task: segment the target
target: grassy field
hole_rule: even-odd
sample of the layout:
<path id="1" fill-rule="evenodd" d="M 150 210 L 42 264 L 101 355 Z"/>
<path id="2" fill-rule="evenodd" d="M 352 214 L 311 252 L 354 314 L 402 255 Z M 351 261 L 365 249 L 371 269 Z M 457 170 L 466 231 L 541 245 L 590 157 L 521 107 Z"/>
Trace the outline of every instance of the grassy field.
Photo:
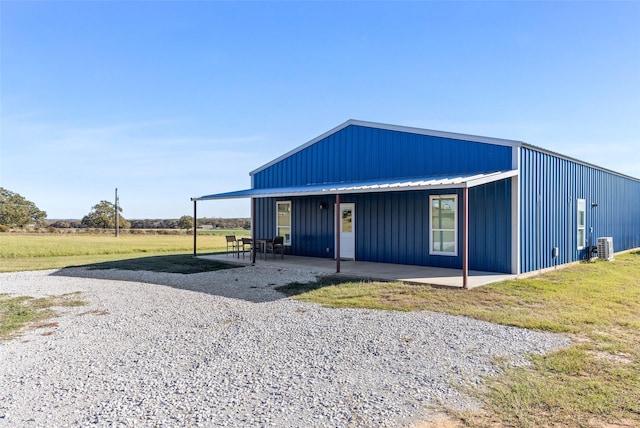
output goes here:
<path id="1" fill-rule="evenodd" d="M 0 237 L 0 272 L 51 269 L 142 257 L 171 254 L 190 254 L 193 250 L 193 235 L 144 235 L 124 234 L 116 238 L 111 235 L 69 234 L 34 234 L 2 233 Z M 226 251 L 226 241 L 223 232 L 215 231 L 219 233 L 209 233 L 198 236 L 198 253 L 210 253 Z M 237 236 L 248 236 L 249 231 L 229 231 Z"/>
<path id="2" fill-rule="evenodd" d="M 615 262 L 584 263 L 529 279 L 509 281 L 465 291 L 390 283 L 352 281 L 344 283 L 328 278 L 316 284 L 291 284 L 280 289 L 294 298 L 333 307 L 347 307 L 410 311 L 415 310 L 429 310 L 467 316 L 496 323 L 543 331 L 563 333 L 575 340 L 571 347 L 543 356 L 532 357 L 532 366 L 523 368 L 504 367 L 505 376 L 488 379 L 486 391 L 475 391 L 487 410 L 484 414 L 462 413 L 453 415 L 461 425 L 485 427 L 503 426 L 524 427 L 640 427 L 640 251 L 616 256 Z"/>

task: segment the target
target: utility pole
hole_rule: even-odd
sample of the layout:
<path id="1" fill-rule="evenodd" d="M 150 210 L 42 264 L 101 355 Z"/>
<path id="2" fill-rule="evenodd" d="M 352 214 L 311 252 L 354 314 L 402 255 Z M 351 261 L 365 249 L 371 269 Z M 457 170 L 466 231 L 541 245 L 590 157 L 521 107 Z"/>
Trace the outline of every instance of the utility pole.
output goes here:
<path id="1" fill-rule="evenodd" d="M 118 190 L 119 189 L 115 188 L 115 237 L 119 237 L 119 224 L 118 205 L 119 200 L 118 197 Z"/>

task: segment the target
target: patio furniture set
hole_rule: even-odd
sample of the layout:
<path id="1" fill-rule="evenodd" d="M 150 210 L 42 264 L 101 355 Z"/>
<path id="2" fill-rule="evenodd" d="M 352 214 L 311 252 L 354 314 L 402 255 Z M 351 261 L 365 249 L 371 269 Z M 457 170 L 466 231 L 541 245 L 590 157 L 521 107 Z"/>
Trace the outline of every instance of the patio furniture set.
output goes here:
<path id="1" fill-rule="evenodd" d="M 249 253 L 251 258 L 251 251 L 257 251 L 256 254 L 261 255 L 261 258 L 266 259 L 267 253 L 271 253 L 275 259 L 275 254 L 279 252 L 283 260 L 284 256 L 284 239 L 281 235 L 270 239 L 256 239 L 254 245 L 251 238 L 238 238 L 234 235 L 227 235 L 226 238 L 227 250 L 227 254 L 231 253 L 235 253 L 236 257 L 240 259 L 240 254 L 245 258 L 245 253 Z"/>

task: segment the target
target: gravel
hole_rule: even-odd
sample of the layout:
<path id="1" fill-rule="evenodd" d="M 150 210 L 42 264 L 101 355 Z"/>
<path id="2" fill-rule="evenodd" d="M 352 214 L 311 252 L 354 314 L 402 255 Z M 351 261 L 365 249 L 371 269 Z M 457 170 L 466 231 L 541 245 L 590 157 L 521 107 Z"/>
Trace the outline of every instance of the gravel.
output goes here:
<path id="1" fill-rule="evenodd" d="M 0 426 L 270 426 L 287 427 L 316 426 L 410 426 L 430 416 L 438 406 L 459 409 L 475 409 L 479 405 L 462 390 L 481 386 L 484 377 L 500 372 L 495 361 L 505 359 L 516 365 L 527 364 L 527 353 L 544 353 L 570 344 L 568 338 L 431 312 L 400 312 L 328 308 L 291 300 L 274 290 L 274 285 L 314 281 L 318 272 L 263 266 L 255 266 L 189 275 L 77 268 L 49 271 L 0 274 L 0 292 L 37 297 L 79 292 L 89 306 L 60 309 L 57 325 L 30 331 L 18 338 L 0 343 Z"/>

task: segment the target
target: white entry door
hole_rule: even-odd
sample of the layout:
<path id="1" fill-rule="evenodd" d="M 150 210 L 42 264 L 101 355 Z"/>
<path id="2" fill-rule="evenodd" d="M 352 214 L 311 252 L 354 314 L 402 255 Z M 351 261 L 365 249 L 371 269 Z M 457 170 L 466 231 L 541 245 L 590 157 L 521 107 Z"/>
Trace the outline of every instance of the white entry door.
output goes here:
<path id="1" fill-rule="evenodd" d="M 355 203 L 340 203 L 340 218 L 340 259 L 350 259 L 355 260 Z"/>

